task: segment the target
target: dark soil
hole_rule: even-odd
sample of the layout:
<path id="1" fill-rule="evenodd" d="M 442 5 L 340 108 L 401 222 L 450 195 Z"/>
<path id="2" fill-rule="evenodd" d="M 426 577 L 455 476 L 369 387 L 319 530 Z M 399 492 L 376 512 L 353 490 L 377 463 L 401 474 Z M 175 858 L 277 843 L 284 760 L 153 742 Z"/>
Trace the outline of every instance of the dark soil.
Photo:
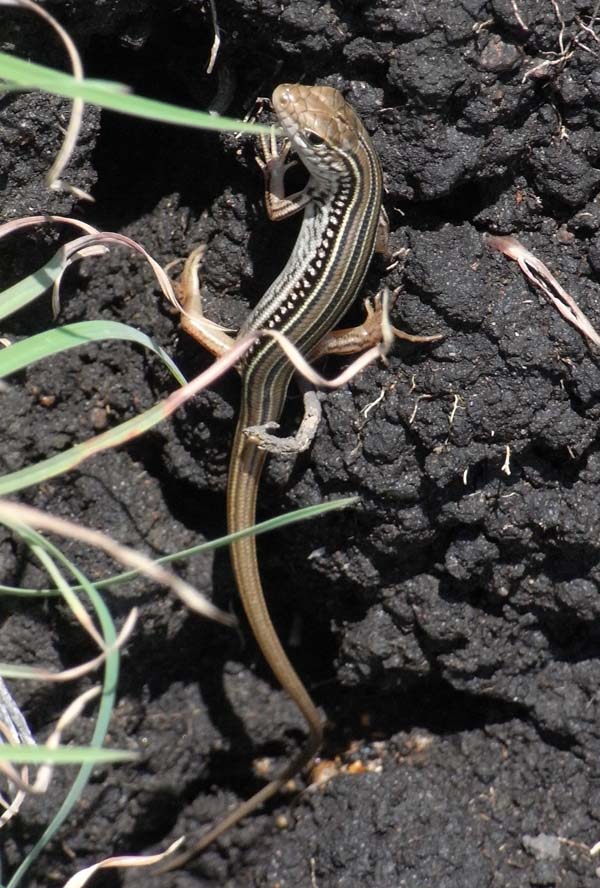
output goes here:
<path id="1" fill-rule="evenodd" d="M 279 82 L 320 82 L 341 88 L 363 117 L 383 161 L 393 250 L 410 249 L 403 269 L 374 261 L 367 289 L 403 287 L 393 321 L 415 333 L 444 332 L 441 344 L 419 347 L 398 343 L 390 359 L 326 398 L 324 421 L 312 450 L 295 460 L 271 460 L 261 488 L 260 518 L 339 495 L 358 494 L 357 507 L 260 540 L 264 586 L 281 636 L 330 725 L 323 757 L 337 764 L 331 781 L 278 799 L 228 834 L 185 872 L 153 879 L 146 870 L 103 874 L 94 885 L 457 888 L 597 885 L 599 862 L 588 851 L 600 838 L 600 646 L 599 453 L 600 376 L 596 354 L 526 283 L 517 266 L 484 246 L 484 232 L 511 233 L 547 264 L 597 325 L 600 240 L 599 42 L 587 31 L 594 0 L 379 0 L 324 4 L 302 0 L 218 0 L 222 81 L 235 77 L 228 113 L 241 117 Z M 118 625 L 135 603 L 140 623 L 126 650 L 109 744 L 141 750 L 139 764 L 97 771 L 78 808 L 28 877 L 29 886 L 61 885 L 77 869 L 112 854 L 157 851 L 181 834 L 196 835 L 263 782 L 255 764 L 268 756 L 275 771 L 305 736 L 301 718 L 273 681 L 251 639 L 189 614 L 165 591 L 142 581 L 105 596 Z M 1 219 L 41 212 L 65 213 L 136 238 L 162 263 L 181 257 L 205 241 L 206 314 L 235 327 L 281 268 L 295 236 L 295 222 L 275 227 L 266 222 L 252 139 L 210 135 L 88 110 L 78 150 L 64 178 L 94 193 L 93 206 L 45 191 L 42 178 L 58 146 L 67 102 L 26 93 L 0 99 Z M 70 474 L 25 492 L 24 499 L 157 556 L 223 533 L 227 457 L 239 395 L 233 375 L 134 445 L 97 457 Z M 173 390 L 173 381 L 155 359 L 130 346 L 109 343 L 35 365 L 2 393 L 2 461 L 6 472 L 44 458 L 138 413 Z M 205 108 L 217 92 L 217 78 L 204 75 L 213 36 L 208 3 L 71 0 L 45 4 L 75 36 L 89 75 L 129 83 L 140 93 Z M 111 318 L 134 324 L 169 349 L 189 376 L 210 362 L 179 330 L 140 258 L 114 248 L 107 258 L 87 261 L 67 274 L 59 319 L 53 322 L 48 298 L 13 319 L 2 333 L 15 338 L 79 319 Z M 79 662 L 93 650 L 62 605 L 18 603 L 5 598 L 1 659 L 57 668 Z M 4 872 L 12 872 L 62 799 L 71 773 L 60 772 L 45 798 L 30 803 L 4 834 Z M 0 48 L 60 67 L 64 56 L 39 22 L 18 9 L 3 9 Z M 65 233 L 49 227 L 1 243 L 0 283 L 7 286 L 45 262 Z M 225 552 L 181 564 L 181 572 L 222 606 L 239 610 Z M 76 689 L 13 685 L 34 730 L 44 737 Z M 8 535 L 0 541 L 4 583 L 34 585 L 45 579 Z M 113 569 L 98 553 L 77 551 L 82 570 L 96 578 Z M 72 737 L 84 743 L 92 724 L 91 711 Z M 291 396 L 288 425 L 299 419 L 298 398 Z"/>

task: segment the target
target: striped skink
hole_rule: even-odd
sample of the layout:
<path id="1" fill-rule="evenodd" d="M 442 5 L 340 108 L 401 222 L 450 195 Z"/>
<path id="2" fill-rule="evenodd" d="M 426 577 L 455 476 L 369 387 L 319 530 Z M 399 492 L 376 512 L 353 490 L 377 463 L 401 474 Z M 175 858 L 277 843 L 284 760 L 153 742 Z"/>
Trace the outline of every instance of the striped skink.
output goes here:
<path id="1" fill-rule="evenodd" d="M 373 324 L 331 333 L 358 294 L 375 249 L 386 251 L 387 221 L 382 205 L 382 177 L 380 163 L 367 131 L 339 91 L 329 87 L 284 84 L 276 87 L 271 101 L 288 143 L 280 156 L 274 143 L 262 143 L 266 160 L 259 162 L 265 175 L 267 213 L 275 221 L 304 209 L 303 223 L 289 261 L 246 320 L 238 336 L 258 329 L 280 331 L 310 360 L 327 353 L 349 353 L 363 349 L 380 338 L 380 326 Z M 279 420 L 294 369 L 272 337 L 262 337 L 253 344 L 238 366 L 242 380 L 241 404 L 229 469 L 227 503 L 228 528 L 231 533 L 255 524 L 257 490 L 266 455 L 257 427 L 268 426 Z M 255 538 L 250 536 L 231 543 L 231 557 L 236 583 L 252 631 L 277 680 L 297 705 L 308 725 L 309 734 L 304 746 L 279 775 L 238 807 L 163 870 L 176 868 L 197 854 L 221 834 L 276 793 L 314 757 L 322 742 L 322 724 L 319 712 L 286 655 L 272 623 L 264 597 L 257 562 Z M 182 317 L 182 327 L 215 354 L 222 354 L 234 341 L 223 332 L 203 331 L 200 307 L 190 298 L 185 306 L 190 317 Z M 303 190 L 286 199 L 283 181 L 290 149 L 297 154 L 310 176 Z"/>

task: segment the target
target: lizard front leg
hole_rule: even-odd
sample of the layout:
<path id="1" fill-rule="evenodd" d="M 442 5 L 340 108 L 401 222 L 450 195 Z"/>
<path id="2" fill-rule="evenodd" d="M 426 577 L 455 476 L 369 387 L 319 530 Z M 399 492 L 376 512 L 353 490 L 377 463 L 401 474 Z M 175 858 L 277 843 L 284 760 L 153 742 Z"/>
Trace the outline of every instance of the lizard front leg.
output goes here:
<path id="1" fill-rule="evenodd" d="M 255 159 L 264 176 L 265 197 L 265 209 L 270 220 L 275 222 L 282 221 L 294 215 L 304 208 L 312 199 L 307 187 L 286 197 L 284 180 L 286 172 L 296 165 L 296 161 L 288 162 L 287 158 L 291 147 L 289 142 L 285 142 L 280 153 L 275 135 L 272 132 L 270 138 L 261 137 L 260 142 L 263 157 L 257 155 Z"/>
<path id="2" fill-rule="evenodd" d="M 365 304 L 366 317 L 363 323 L 354 327 L 342 328 L 330 332 L 323 337 L 311 354 L 311 360 L 327 355 L 348 355 L 361 352 L 380 343 L 383 339 L 384 300 L 378 292 L 373 301 L 366 299 Z M 391 325 L 390 330 L 395 338 L 417 343 L 435 342 L 443 338 L 442 334 L 422 336 L 407 333 Z M 398 291 L 393 291 L 392 298 L 396 296 Z"/>

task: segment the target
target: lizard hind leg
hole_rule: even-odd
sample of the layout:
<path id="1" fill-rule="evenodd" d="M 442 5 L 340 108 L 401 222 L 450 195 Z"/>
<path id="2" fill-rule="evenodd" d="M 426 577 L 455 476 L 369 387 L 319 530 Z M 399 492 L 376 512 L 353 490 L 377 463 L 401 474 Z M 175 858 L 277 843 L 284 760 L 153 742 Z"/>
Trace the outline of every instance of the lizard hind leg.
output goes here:
<path id="1" fill-rule="evenodd" d="M 199 270 L 207 247 L 203 243 L 191 252 L 185 261 L 183 270 L 179 279 L 175 285 L 176 292 L 179 299 L 181 312 L 180 323 L 182 329 L 203 347 L 216 357 L 220 356 L 234 345 L 235 339 L 223 328 L 207 319 L 204 315 L 202 307 L 201 285 L 199 278 Z"/>
<path id="2" fill-rule="evenodd" d="M 292 437 L 280 437 L 270 433 L 279 429 L 279 424 L 275 422 L 270 422 L 260 426 L 247 426 L 243 431 L 244 436 L 259 449 L 278 455 L 293 455 L 307 450 L 313 441 L 320 423 L 322 411 L 318 393 L 308 386 L 300 377 L 298 383 L 303 395 L 304 415 L 298 430 Z"/>

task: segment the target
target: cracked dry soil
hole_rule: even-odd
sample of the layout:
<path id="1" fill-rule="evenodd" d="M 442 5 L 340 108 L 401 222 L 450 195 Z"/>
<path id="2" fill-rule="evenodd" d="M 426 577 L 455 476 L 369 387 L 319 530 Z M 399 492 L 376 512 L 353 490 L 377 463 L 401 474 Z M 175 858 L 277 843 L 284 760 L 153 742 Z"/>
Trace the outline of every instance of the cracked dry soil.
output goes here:
<path id="1" fill-rule="evenodd" d="M 260 490 L 260 518 L 338 495 L 359 494 L 358 507 L 260 539 L 261 570 L 278 629 L 330 725 L 323 757 L 338 762 L 337 774 L 324 785 L 279 798 L 224 837 L 186 872 L 153 879 L 148 872 L 106 872 L 94 885 L 416 888 L 593 888 L 600 863 L 588 850 L 600 839 L 599 598 L 600 455 L 597 443 L 600 380 L 597 356 L 526 283 L 515 265 L 484 247 L 483 233 L 513 233 L 550 267 L 598 326 L 600 143 L 600 45 L 590 30 L 593 0 L 384 0 L 345 2 L 219 0 L 221 85 L 231 84 L 229 114 L 240 117 L 279 82 L 317 81 L 341 88 L 372 132 L 384 169 L 393 248 L 410 250 L 403 270 L 374 261 L 366 288 L 402 286 L 393 321 L 414 333 L 444 332 L 442 343 L 417 348 L 398 343 L 389 359 L 326 398 L 324 421 L 312 450 L 295 460 L 271 460 Z M 28 877 L 29 886 L 61 885 L 74 870 L 111 854 L 157 850 L 182 833 L 193 835 L 261 784 L 254 765 L 267 756 L 276 768 L 304 736 L 301 718 L 273 682 L 251 639 L 191 616 L 163 590 L 141 581 L 106 595 L 117 621 L 137 604 L 141 621 L 125 653 L 109 744 L 142 749 L 139 764 L 97 770 L 81 804 Z M 90 110 L 67 179 L 95 194 L 93 206 L 43 190 L 43 176 L 57 148 L 67 103 L 34 94 L 11 94 L 0 100 L 0 203 L 2 220 L 39 212 L 72 214 L 105 229 L 127 232 L 165 264 L 205 241 L 206 314 L 234 328 L 283 265 L 295 235 L 295 222 L 274 228 L 265 219 L 252 141 L 173 128 Z M 234 374 L 142 439 L 23 494 L 27 502 L 98 529 L 156 556 L 223 533 L 227 458 L 238 394 Z M 44 458 L 136 414 L 172 390 L 173 382 L 155 360 L 131 347 L 111 343 L 65 354 L 16 376 L 3 394 L 0 457 L 5 472 Z M 88 75 L 130 83 L 139 93 L 206 108 L 218 85 L 203 74 L 213 37 L 207 4 L 137 0 L 47 2 L 82 50 Z M 181 335 L 138 258 L 114 248 L 108 257 L 86 262 L 67 274 L 58 323 L 105 317 L 134 324 L 168 349 L 190 377 L 209 360 Z M 2 604 L 2 659 L 57 668 L 75 664 L 91 651 L 63 606 L 21 604 L 7 597 Z M 32 801 L 4 833 L 4 872 L 12 871 L 63 797 L 70 773 L 61 772 L 44 799 Z M 38 22 L 15 10 L 1 12 L 0 49 L 62 67 L 62 54 Z M 8 285 L 42 264 L 65 234 L 48 228 L 0 243 L 0 284 Z M 225 552 L 181 565 L 181 572 L 222 606 L 238 608 Z M 42 737 L 75 692 L 73 688 L 13 687 L 32 726 Z M 0 544 L 3 582 L 31 586 L 45 581 L 6 534 Z M 7 323 L 3 334 L 17 339 L 54 324 L 47 299 Z M 111 570 L 99 554 L 67 546 L 92 578 Z M 286 417 L 293 428 L 300 406 L 292 395 Z M 73 738 L 89 737 L 90 712 Z"/>

